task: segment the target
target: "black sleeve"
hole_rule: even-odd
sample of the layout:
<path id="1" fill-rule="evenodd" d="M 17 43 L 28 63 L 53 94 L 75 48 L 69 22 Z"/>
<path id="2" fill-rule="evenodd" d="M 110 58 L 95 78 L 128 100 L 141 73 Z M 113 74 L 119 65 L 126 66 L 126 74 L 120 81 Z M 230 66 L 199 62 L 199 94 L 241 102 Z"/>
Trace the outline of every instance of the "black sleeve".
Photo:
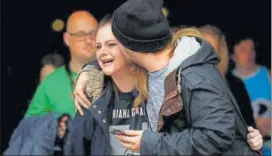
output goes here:
<path id="1" fill-rule="evenodd" d="M 241 113 L 247 125 L 250 126 L 256 127 L 254 118 L 253 114 L 253 110 L 251 104 L 250 98 L 248 94 L 244 84 L 243 81 L 236 77 L 231 74 L 227 74 L 226 76 L 230 89 L 236 100 L 239 107 Z"/>

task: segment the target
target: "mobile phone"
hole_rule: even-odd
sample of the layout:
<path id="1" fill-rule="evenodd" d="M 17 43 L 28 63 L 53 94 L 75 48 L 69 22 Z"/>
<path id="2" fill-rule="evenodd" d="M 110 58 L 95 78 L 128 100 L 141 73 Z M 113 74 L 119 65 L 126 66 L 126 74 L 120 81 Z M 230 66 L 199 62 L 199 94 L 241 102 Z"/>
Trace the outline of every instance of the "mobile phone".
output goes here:
<path id="1" fill-rule="evenodd" d="M 115 130 L 114 128 L 111 132 L 111 134 L 116 135 L 125 135 L 125 132 L 121 130 L 115 128 Z"/>

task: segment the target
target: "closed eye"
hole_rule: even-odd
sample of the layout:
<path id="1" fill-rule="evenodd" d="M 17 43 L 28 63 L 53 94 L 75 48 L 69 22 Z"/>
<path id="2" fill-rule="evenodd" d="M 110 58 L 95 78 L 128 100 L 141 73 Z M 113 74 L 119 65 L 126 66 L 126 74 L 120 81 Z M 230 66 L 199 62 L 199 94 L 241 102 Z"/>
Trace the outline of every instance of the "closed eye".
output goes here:
<path id="1" fill-rule="evenodd" d="M 109 47 L 113 47 L 117 45 L 116 43 L 109 43 L 108 45 Z"/>

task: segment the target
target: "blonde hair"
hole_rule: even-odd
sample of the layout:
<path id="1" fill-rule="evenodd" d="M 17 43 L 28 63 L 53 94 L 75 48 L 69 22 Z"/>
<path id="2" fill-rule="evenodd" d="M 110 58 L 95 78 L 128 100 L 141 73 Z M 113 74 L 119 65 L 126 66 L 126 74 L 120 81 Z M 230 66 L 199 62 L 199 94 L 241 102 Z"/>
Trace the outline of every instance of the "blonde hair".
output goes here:
<path id="1" fill-rule="evenodd" d="M 184 36 L 188 36 L 200 38 L 202 39 L 203 37 L 202 33 L 196 28 L 194 27 L 187 27 L 183 28 L 180 28 L 173 36 L 172 43 L 171 41 L 170 45 L 175 45 L 175 44 L 179 38 L 183 37 Z"/>
<path id="2" fill-rule="evenodd" d="M 208 37 L 212 37 L 218 45 L 218 47 L 214 47 L 215 51 L 216 52 L 218 53 L 221 59 L 220 63 L 217 66 L 219 70 L 222 74 L 224 74 L 228 71 L 229 59 L 228 50 L 226 41 L 225 37 L 219 28 L 216 27 L 211 25 L 207 25 L 200 27 L 200 31 L 204 34 L 203 35 L 207 41 L 211 43 L 214 46 L 213 44 L 216 44 Z"/>
<path id="3" fill-rule="evenodd" d="M 166 49 L 171 51 L 170 53 L 170 57 L 172 57 L 174 52 L 174 50 L 176 46 L 176 42 L 182 37 L 187 36 L 196 37 L 202 39 L 204 38 L 201 32 L 195 27 L 183 27 L 185 28 L 181 28 L 174 33 L 172 41 L 170 43 L 163 51 Z"/>
<path id="4" fill-rule="evenodd" d="M 147 88 L 148 80 L 148 74 L 147 70 L 143 68 L 136 65 L 135 66 L 133 69 L 134 70 L 133 72 L 135 75 L 135 86 L 138 91 L 138 95 L 134 101 L 134 107 L 138 107 L 148 99 L 148 86 Z"/>

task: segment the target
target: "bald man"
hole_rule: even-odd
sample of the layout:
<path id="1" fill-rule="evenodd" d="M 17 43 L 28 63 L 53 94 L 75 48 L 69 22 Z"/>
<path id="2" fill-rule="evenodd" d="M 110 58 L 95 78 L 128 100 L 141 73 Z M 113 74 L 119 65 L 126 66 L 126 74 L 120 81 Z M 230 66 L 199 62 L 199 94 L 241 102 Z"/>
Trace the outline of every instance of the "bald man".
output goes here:
<path id="1" fill-rule="evenodd" d="M 66 31 L 63 36 L 65 43 L 69 49 L 71 55 L 71 59 L 69 63 L 59 68 L 45 78 L 40 84 L 37 89 L 30 105 L 26 113 L 25 117 L 45 114 L 49 112 L 55 112 L 61 114 L 68 114 L 73 117 L 75 115 L 76 111 L 73 98 L 72 89 L 73 86 L 78 73 L 81 71 L 82 66 L 90 61 L 95 55 L 95 32 L 97 28 L 97 21 L 94 16 L 89 13 L 85 11 L 77 11 L 72 14 L 68 19 L 67 24 Z"/>

